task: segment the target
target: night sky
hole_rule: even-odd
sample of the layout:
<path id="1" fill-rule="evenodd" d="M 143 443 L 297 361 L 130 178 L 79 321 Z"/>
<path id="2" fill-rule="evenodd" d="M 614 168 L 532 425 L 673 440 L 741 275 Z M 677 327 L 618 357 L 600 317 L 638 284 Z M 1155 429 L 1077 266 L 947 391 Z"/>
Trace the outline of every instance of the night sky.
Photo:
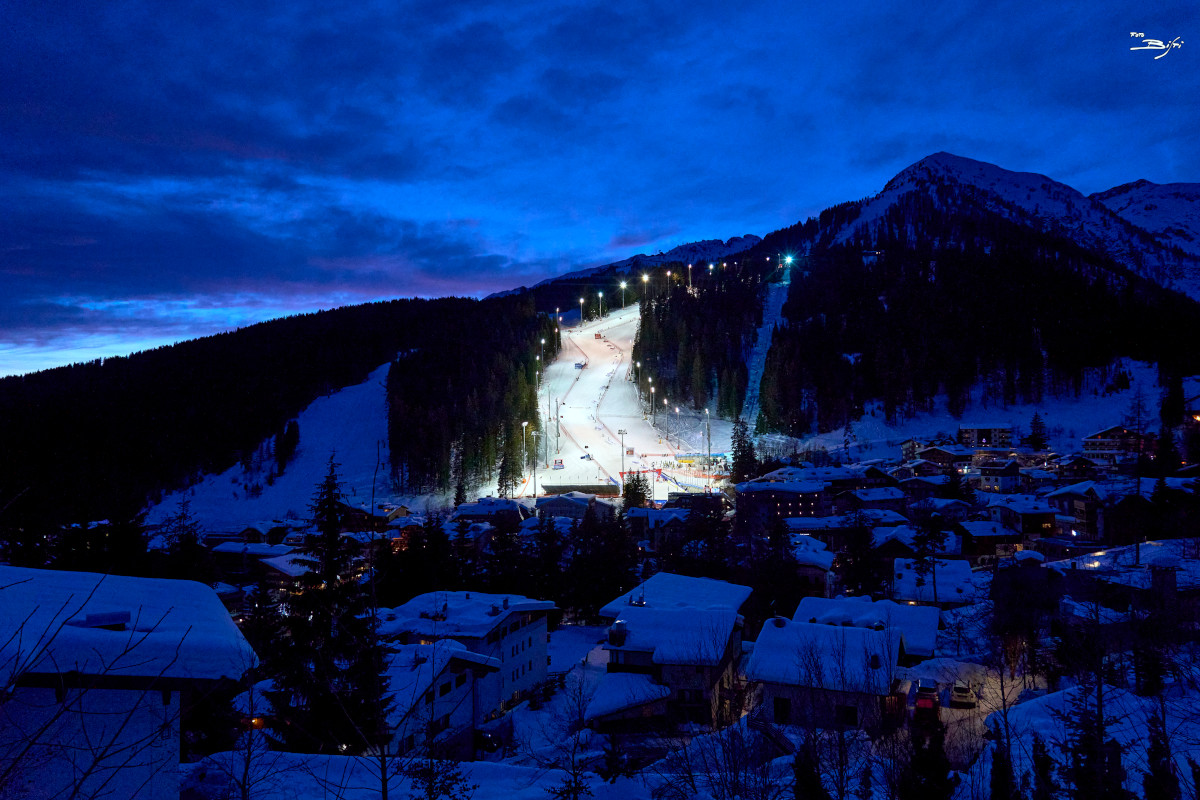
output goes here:
<path id="1" fill-rule="evenodd" d="M 401 296 L 483 295 L 577 269 L 696 240 L 768 233 L 842 201 L 871 195 L 904 166 L 940 150 L 1052 177 L 1089 193 L 1143 177 L 1158 183 L 1200 180 L 1200 14 L 1195 3 L 1006 3 L 458 2 L 162 2 L 5 0 L 0 15 L 0 374 L 18 373 L 156 346 L 291 313 Z M 1131 32 L 1183 45 L 1163 51 L 1132 50 Z"/>

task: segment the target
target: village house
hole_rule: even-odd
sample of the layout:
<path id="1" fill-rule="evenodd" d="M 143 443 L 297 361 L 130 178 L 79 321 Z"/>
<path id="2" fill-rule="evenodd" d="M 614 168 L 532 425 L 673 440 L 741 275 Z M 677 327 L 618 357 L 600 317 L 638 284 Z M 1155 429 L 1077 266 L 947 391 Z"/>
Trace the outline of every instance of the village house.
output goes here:
<path id="1" fill-rule="evenodd" d="M 962 559 L 934 558 L 934 568 L 926 575 L 921 575 L 917 569 L 917 563 L 910 559 L 898 559 L 894 561 L 891 597 L 898 602 L 936 605 L 943 609 L 956 607 L 975 602 L 982 596 L 975 584 L 970 562 Z"/>
<path id="2" fill-rule="evenodd" d="M 736 485 L 736 511 L 738 523 L 746 532 L 762 532 L 768 529 L 778 520 L 796 517 L 815 517 L 823 515 L 824 508 L 823 499 L 827 485 L 822 482 L 787 481 L 762 481 L 756 480 Z"/>
<path id="3" fill-rule="evenodd" d="M 848 513 L 852 511 L 866 509 L 875 509 L 891 511 L 901 514 L 905 511 L 907 499 L 903 491 L 893 486 L 850 490 L 839 493 L 835 499 L 835 510 L 841 513 Z"/>
<path id="4" fill-rule="evenodd" d="M 870 597 L 844 597 L 832 598 L 806 597 L 801 600 L 792 621 L 880 630 L 889 629 L 899 632 L 901 649 L 898 655 L 899 664 L 910 664 L 933 657 L 936 646 L 940 620 L 940 611 L 937 607 L 902 604 L 885 599 L 873 601 Z"/>
<path id="5" fill-rule="evenodd" d="M 600 617 L 611 621 L 604 649 L 609 652 L 608 673 L 636 673 L 649 679 L 635 683 L 668 687 L 670 694 L 662 696 L 662 707 L 694 722 L 716 725 L 735 719 L 741 711 L 741 700 L 735 682 L 736 663 L 741 651 L 743 619 L 739 611 L 750 595 L 751 588 L 716 580 L 660 572 L 600 609 Z M 636 698 L 652 697 L 656 692 L 641 686 Z M 623 686 L 631 679 L 620 679 Z"/>
<path id="6" fill-rule="evenodd" d="M 646 507 L 629 509 L 626 516 L 632 534 L 637 541 L 646 541 L 653 550 L 660 550 L 665 543 L 682 541 L 686 532 L 689 511 L 681 508 L 659 509 Z"/>
<path id="7" fill-rule="evenodd" d="M 1111 466 L 1119 461 L 1132 457 L 1145 448 L 1146 437 L 1122 425 L 1117 425 L 1083 437 L 1082 442 L 1083 454 L 1094 462 Z"/>
<path id="8" fill-rule="evenodd" d="M 427 644 L 446 639 L 456 640 L 474 653 L 496 659 L 500 665 L 498 681 L 485 681 L 487 689 L 478 700 L 486 713 L 497 714 L 522 700 L 547 679 L 547 662 L 548 615 L 557 610 L 553 602 L 536 600 L 517 595 L 456 591 L 423 593 L 397 608 L 381 610 L 380 634 L 400 644 Z"/>
<path id="9" fill-rule="evenodd" d="M 449 639 L 441 639 L 428 644 L 397 645 L 388 656 L 385 674 L 394 703 L 387 718 L 393 739 L 393 752 L 402 756 L 418 749 L 430 751 L 440 758 L 469 760 L 474 756 L 476 734 L 493 709 L 485 698 L 495 694 L 486 684 L 497 681 L 502 665 L 499 659 L 472 652 L 460 643 Z"/>
<path id="10" fill-rule="evenodd" d="M 940 445 L 927 448 L 918 452 L 919 458 L 939 464 L 943 472 L 956 471 L 961 473 L 971 466 L 974 455 L 973 449 L 960 445 Z"/>
<path id="11" fill-rule="evenodd" d="M 982 464 L 979 469 L 978 489 L 984 492 L 1008 494 L 1018 491 L 1021 487 L 1021 477 L 1020 466 L 1017 461 L 1012 459 L 1004 461 L 989 461 Z"/>
<path id="12" fill-rule="evenodd" d="M 600 499 L 597 495 L 576 491 L 570 491 L 558 494 L 549 495 L 535 499 L 536 509 L 539 515 L 559 516 L 582 521 L 588 510 L 592 511 L 594 518 L 598 521 L 610 521 L 616 516 L 616 504 L 612 500 Z"/>
<path id="13" fill-rule="evenodd" d="M 755 703 L 764 709 L 772 722 L 782 725 L 798 725 L 808 729 L 829 728 L 860 728 L 869 732 L 879 730 L 884 720 L 901 649 L 901 637 L 897 631 L 796 621 L 778 616 L 765 624 L 746 659 L 743 674 Z"/>
<path id="14" fill-rule="evenodd" d="M 1023 534 L 993 521 L 964 521 L 957 524 L 955 530 L 961 537 L 961 553 L 975 565 L 990 563 L 996 559 L 1010 557 L 1023 548 Z"/>
<path id="15" fill-rule="evenodd" d="M 498 528 L 514 530 L 526 519 L 532 517 L 533 513 L 527 505 L 511 498 L 482 497 L 475 501 L 460 504 L 448 519 L 449 523 L 464 520 L 470 522 L 487 522 Z"/>
<path id="16" fill-rule="evenodd" d="M 958 431 L 958 442 L 966 447 L 975 448 L 995 447 L 1006 448 L 1011 445 L 1012 425 L 1002 423 L 973 423 L 971 424 L 960 424 Z"/>
<path id="17" fill-rule="evenodd" d="M 11 769 L 7 789 L 16 797 L 112 796 L 130 800 L 156 800 L 180 796 L 181 711 L 223 681 L 237 682 L 258 660 L 212 589 L 194 582 L 0 566 L 0 693 L 0 774 Z"/>
<path id="18" fill-rule="evenodd" d="M 1055 509 L 1046 500 L 1029 495 L 1005 495 L 994 498 L 987 508 L 991 519 L 1021 534 L 1028 540 L 1054 535 L 1055 525 Z"/>
<path id="19" fill-rule="evenodd" d="M 784 519 L 783 524 L 791 535 L 805 534 L 824 542 L 829 551 L 836 553 L 844 550 L 849 536 L 853 531 L 881 527 L 890 527 L 908 524 L 909 520 L 898 512 L 875 509 L 866 509 L 833 516 L 813 517 L 799 517 Z"/>

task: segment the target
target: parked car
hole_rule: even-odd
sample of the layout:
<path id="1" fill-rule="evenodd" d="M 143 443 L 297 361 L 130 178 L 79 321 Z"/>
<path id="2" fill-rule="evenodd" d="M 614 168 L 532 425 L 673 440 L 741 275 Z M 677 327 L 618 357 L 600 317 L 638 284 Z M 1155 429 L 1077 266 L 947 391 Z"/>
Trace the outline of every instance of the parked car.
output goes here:
<path id="1" fill-rule="evenodd" d="M 962 680 L 956 680 L 953 685 L 950 693 L 949 704 L 951 708 L 973 708 L 977 706 L 978 699 L 975 692 L 968 683 Z"/>
<path id="2" fill-rule="evenodd" d="M 940 720 L 940 707 L 939 688 L 936 681 L 926 678 L 920 678 L 917 682 L 913 716 L 913 722 L 920 724 L 929 724 L 936 725 Z"/>

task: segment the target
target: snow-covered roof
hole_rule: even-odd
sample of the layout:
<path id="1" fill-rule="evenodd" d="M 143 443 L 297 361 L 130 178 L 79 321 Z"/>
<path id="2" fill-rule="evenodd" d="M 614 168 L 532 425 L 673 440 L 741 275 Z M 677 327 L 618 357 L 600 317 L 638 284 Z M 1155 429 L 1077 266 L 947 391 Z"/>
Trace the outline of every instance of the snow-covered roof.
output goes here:
<path id="1" fill-rule="evenodd" d="M 456 660 L 475 668 L 488 671 L 499 671 L 501 660 L 472 652 L 459 642 L 447 638 L 427 645 L 415 644 L 393 646 L 393 651 L 388 655 L 385 675 L 389 692 L 393 697 L 395 702 L 389 714 L 389 723 L 396 726 L 411 713 L 411 709 L 421 703 L 425 692 L 432 687 L 440 674 Z"/>
<path id="2" fill-rule="evenodd" d="M 380 632 L 385 635 L 396 635 L 407 632 L 438 638 L 482 638 L 515 612 L 548 611 L 557 608 L 552 601 L 535 600 L 520 595 L 457 591 L 423 593 L 395 609 L 381 609 Z"/>
<path id="3" fill-rule="evenodd" d="M 262 563 L 266 566 L 292 578 L 299 578 L 310 571 L 310 566 L 307 562 L 310 557 L 299 554 L 289 554 L 272 558 L 262 559 Z"/>
<path id="4" fill-rule="evenodd" d="M 294 547 L 284 544 L 273 545 L 265 543 L 223 542 L 212 549 L 214 553 L 247 555 L 252 557 L 263 558 L 281 556 L 294 551 Z"/>
<path id="5" fill-rule="evenodd" d="M 735 611 L 727 608 L 658 608 L 632 605 L 624 607 L 614 625 L 624 624 L 625 636 L 621 644 L 605 643 L 603 649 L 653 653 L 652 659 L 655 664 L 683 664 L 714 665 L 719 663 L 728 645 L 730 637 L 741 618 Z"/>
<path id="6" fill-rule="evenodd" d="M 865 508 L 846 514 L 821 517 L 795 517 L 782 519 L 789 532 L 796 533 L 844 529 L 853 526 L 856 515 L 860 515 L 866 525 L 873 526 L 904 525 L 910 520 L 894 510 Z"/>
<path id="7" fill-rule="evenodd" d="M 933 606 L 915 606 L 897 603 L 884 599 L 872 602 L 869 597 L 843 597 L 835 598 L 807 597 L 802 599 L 793 617 L 793 621 L 832 625 L 850 625 L 860 628 L 879 629 L 890 628 L 901 632 L 906 652 L 911 655 L 932 656 L 935 650 L 941 610 Z"/>
<path id="8" fill-rule="evenodd" d="M 1031 495 L 999 495 L 990 501 L 988 507 L 1006 508 L 1018 514 L 1054 514 L 1056 509 L 1042 499 Z"/>
<path id="9" fill-rule="evenodd" d="M 852 495 L 859 500 L 865 502 L 875 502 L 891 500 L 903 500 L 905 496 L 901 490 L 895 487 L 878 487 L 853 490 Z"/>
<path id="10" fill-rule="evenodd" d="M 890 690 L 891 677 L 899 655 L 900 634 L 893 630 L 878 630 L 799 622 L 776 616 L 764 625 L 744 666 L 744 674 L 748 680 L 840 691 L 862 692 L 883 696 Z"/>
<path id="11" fill-rule="evenodd" d="M 191 679 L 240 678 L 258 659 L 212 588 L 197 582 L 0 566 L 0 684 L 20 672 L 59 674 L 74 671 L 89 675 Z"/>
<path id="12" fill-rule="evenodd" d="M 990 537 L 995 536 L 1012 536 L 1021 535 L 1017 531 L 1007 528 L 997 522 L 989 521 L 966 521 L 959 524 L 966 533 L 976 538 Z"/>
<path id="13" fill-rule="evenodd" d="M 597 683 L 587 705 L 584 715 L 584 720 L 591 720 L 623 710 L 670 697 L 671 690 L 667 687 L 654 683 L 648 675 L 622 672 L 604 674 Z"/>
<path id="14" fill-rule="evenodd" d="M 828 551 L 826 543 L 806 534 L 792 534 L 791 539 L 793 553 L 797 563 L 803 566 L 811 566 L 826 570 L 830 570 L 836 558 L 835 554 Z"/>
<path id="15" fill-rule="evenodd" d="M 649 527 L 654 528 L 668 524 L 674 521 L 686 523 L 690 512 L 686 509 L 676 508 L 664 508 L 660 509 L 646 507 L 642 508 L 630 508 L 626 515 L 628 519 L 645 518 Z"/>
<path id="16" fill-rule="evenodd" d="M 936 559 L 937 602 L 946 603 L 965 603 L 980 599 L 980 590 L 975 584 L 970 564 L 964 560 Z M 934 575 L 927 575 L 919 585 L 920 578 L 913 569 L 914 561 L 907 559 L 894 559 L 893 599 L 900 601 L 934 602 Z"/>
<path id="17" fill-rule="evenodd" d="M 639 607 L 655 609 L 716 609 L 723 608 L 737 612 L 751 594 L 752 588 L 719 580 L 687 576 L 664 572 L 660 572 L 645 580 L 639 586 L 617 598 L 600 609 L 600 616 L 615 619 L 623 616 L 625 610 L 636 603 Z"/>
<path id="18" fill-rule="evenodd" d="M 828 484 L 819 481 L 775 480 L 768 481 L 760 479 L 755 480 L 735 485 L 736 491 L 741 494 L 771 491 L 777 491 L 801 494 L 812 494 L 824 491 Z"/>

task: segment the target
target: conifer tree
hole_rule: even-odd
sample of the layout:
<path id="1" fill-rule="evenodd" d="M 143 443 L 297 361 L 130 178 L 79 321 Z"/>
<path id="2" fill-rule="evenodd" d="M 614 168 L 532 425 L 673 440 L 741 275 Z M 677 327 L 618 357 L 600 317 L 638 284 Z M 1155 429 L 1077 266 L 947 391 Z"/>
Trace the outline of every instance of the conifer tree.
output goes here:
<path id="1" fill-rule="evenodd" d="M 284 736 L 292 748 L 321 752 L 362 752 L 387 740 L 386 718 L 390 705 L 383 676 L 386 650 L 377 634 L 377 620 L 361 583 L 348 540 L 341 536 L 344 504 L 336 463 L 331 455 L 326 476 L 318 486 L 310 507 L 313 530 L 307 537 L 298 560 L 309 569 L 300 579 L 301 589 L 288 599 L 287 636 L 278 683 L 286 699 L 288 724 Z"/>
<path id="2" fill-rule="evenodd" d="M 1043 739 L 1035 733 L 1033 739 L 1032 753 L 1033 773 L 1033 787 L 1031 800 L 1053 800 L 1057 793 L 1057 786 L 1054 776 L 1054 762 Z"/>
<path id="3" fill-rule="evenodd" d="M 742 483 L 752 477 L 757 470 L 758 465 L 753 443 L 745 420 L 739 417 L 734 423 L 731 444 L 731 468 L 730 481 L 734 484 Z"/>
<path id="4" fill-rule="evenodd" d="M 1147 751 L 1148 768 L 1145 772 L 1143 779 L 1144 800 L 1180 800 L 1181 792 L 1178 776 L 1176 775 L 1163 715 L 1160 708 L 1149 719 L 1149 741 Z"/>
<path id="5" fill-rule="evenodd" d="M 1035 450 L 1044 450 L 1048 447 L 1048 443 L 1045 423 L 1040 414 L 1035 411 L 1030 423 L 1030 432 L 1026 440 L 1029 447 Z"/>

